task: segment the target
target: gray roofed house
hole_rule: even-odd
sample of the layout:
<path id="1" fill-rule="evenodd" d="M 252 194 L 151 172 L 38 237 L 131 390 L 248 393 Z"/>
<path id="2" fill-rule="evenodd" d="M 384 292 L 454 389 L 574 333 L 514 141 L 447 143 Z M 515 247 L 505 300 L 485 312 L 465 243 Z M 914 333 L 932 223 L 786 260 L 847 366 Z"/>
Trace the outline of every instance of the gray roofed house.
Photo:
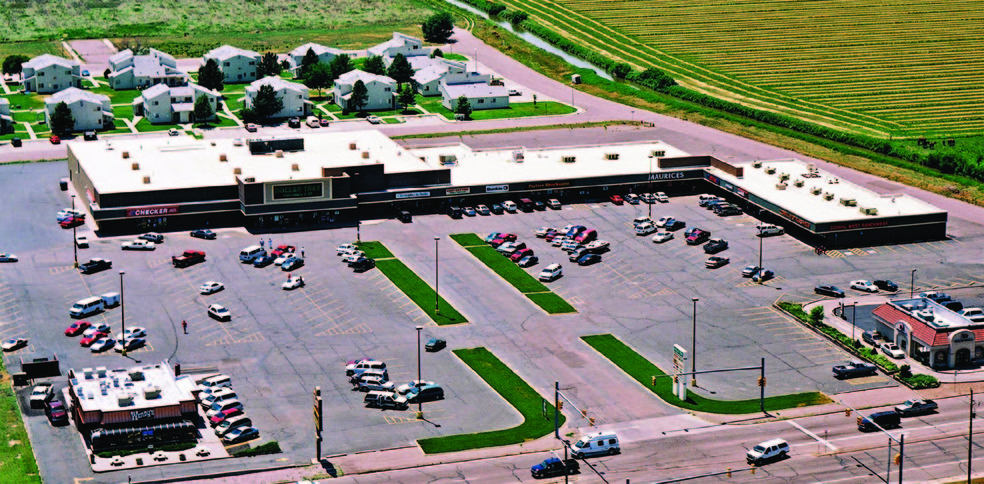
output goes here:
<path id="1" fill-rule="evenodd" d="M 272 86 L 277 96 L 281 98 L 283 105 L 282 109 L 271 117 L 273 118 L 294 117 L 301 117 L 308 116 L 311 112 L 312 104 L 309 100 L 309 88 L 301 84 L 288 81 L 276 76 L 269 76 L 251 83 L 246 89 L 245 106 L 251 108 L 260 88 L 265 85 Z"/>
<path id="2" fill-rule="evenodd" d="M 11 114 L 9 100 L 5 98 L 0 98 L 0 134 L 6 134 L 14 131 L 14 121 Z"/>
<path id="3" fill-rule="evenodd" d="M 439 87 L 440 82 L 447 73 L 461 73 L 465 72 L 465 64 L 460 62 L 453 61 L 449 61 L 441 59 L 441 62 L 434 63 L 427 66 L 418 71 L 413 75 L 412 80 L 414 84 L 414 90 L 424 96 L 436 96 L 441 95 Z"/>
<path id="4" fill-rule="evenodd" d="M 369 48 L 367 50 L 369 56 L 373 56 L 378 55 L 382 57 L 386 66 L 390 65 L 394 57 L 398 54 L 402 54 L 407 58 L 419 56 L 430 56 L 432 49 L 423 47 L 423 42 L 419 39 L 397 32 L 393 32 L 393 36 L 390 40 Z"/>
<path id="5" fill-rule="evenodd" d="M 144 116 L 151 124 L 192 123 L 197 123 L 214 120 L 216 115 L 206 120 L 196 118 L 194 114 L 194 104 L 199 97 L 204 96 L 208 99 L 214 114 L 220 110 L 219 102 L 220 94 L 216 91 L 205 88 L 196 84 L 191 83 L 186 86 L 168 86 L 164 84 L 157 84 L 143 91 L 140 96 L 133 101 L 133 111 L 135 116 Z"/>
<path id="6" fill-rule="evenodd" d="M 45 100 L 45 115 L 46 121 L 51 127 L 51 117 L 57 105 L 64 102 L 69 108 L 75 121 L 73 131 L 115 129 L 114 116 L 109 97 L 72 87 L 57 93 Z"/>
<path id="7" fill-rule="evenodd" d="M 81 63 L 49 54 L 44 54 L 33 58 L 29 61 L 22 64 L 22 85 L 25 91 L 43 94 L 55 93 L 71 87 L 82 88 Z"/>
<path id="8" fill-rule="evenodd" d="M 368 102 L 362 109 L 367 111 L 396 108 L 397 82 L 388 76 L 380 76 L 359 70 L 354 70 L 340 76 L 334 83 L 333 90 L 335 102 L 343 109 L 349 109 L 348 104 L 354 84 L 360 80 L 365 84 L 368 92 Z"/>
<path id="9" fill-rule="evenodd" d="M 442 95 L 442 105 L 446 108 L 453 111 L 457 108 L 457 101 L 460 96 L 464 96 L 469 100 L 472 110 L 504 108 L 509 106 L 509 99 L 508 90 L 503 86 L 494 86 L 489 84 L 492 77 L 488 74 L 482 74 L 475 72 L 464 72 L 460 73 L 447 73 L 439 83 L 439 89 Z"/>
<path id="10" fill-rule="evenodd" d="M 314 43 L 307 43 L 296 48 L 288 53 L 288 62 L 290 65 L 290 70 L 296 77 L 299 73 L 298 70 L 300 69 L 304 57 L 309 49 L 313 51 L 314 54 L 318 56 L 319 62 L 325 63 L 329 63 L 337 56 L 343 52 L 342 50 L 321 45 Z"/>
<path id="11" fill-rule="evenodd" d="M 108 78 L 111 87 L 116 90 L 143 88 L 163 83 L 169 86 L 180 86 L 188 83 L 189 77 L 186 73 L 177 69 L 176 60 L 168 54 L 151 48 L 149 55 L 134 56 L 131 50 L 127 49 L 116 54 L 109 59 L 109 63 L 111 72 Z"/>
<path id="12" fill-rule="evenodd" d="M 238 48 L 228 45 L 223 45 L 205 54 L 203 59 L 207 62 L 210 59 L 214 59 L 217 63 L 220 70 L 223 74 L 225 83 L 243 83 L 255 81 L 257 78 L 257 68 L 262 57 L 258 52 Z"/>

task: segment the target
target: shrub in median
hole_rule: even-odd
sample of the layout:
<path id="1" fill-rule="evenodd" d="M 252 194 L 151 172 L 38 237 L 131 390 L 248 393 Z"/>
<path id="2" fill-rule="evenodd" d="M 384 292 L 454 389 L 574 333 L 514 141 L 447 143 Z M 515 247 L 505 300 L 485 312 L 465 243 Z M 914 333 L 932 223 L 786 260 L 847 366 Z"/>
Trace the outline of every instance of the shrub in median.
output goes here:
<path id="1" fill-rule="evenodd" d="M 835 340 L 845 349 L 881 367 L 885 372 L 890 374 L 898 371 L 898 366 L 887 358 L 876 353 L 872 348 L 864 347 L 858 348 L 858 341 L 852 339 L 838 330 L 822 323 L 822 308 L 818 306 L 812 309 L 809 315 L 803 310 L 801 304 L 786 302 L 779 302 L 775 305 L 802 321 L 814 327 L 820 332 Z M 816 322 L 817 309 L 819 309 L 819 321 Z"/>
<path id="2" fill-rule="evenodd" d="M 272 441 L 253 448 L 247 449 L 235 453 L 234 457 L 246 457 L 280 453 L 281 451 L 278 441 Z"/>
<path id="3" fill-rule="evenodd" d="M 940 381 L 936 378 L 930 375 L 920 374 L 911 374 L 911 372 L 907 378 L 900 375 L 896 378 L 900 381 L 917 390 L 922 389 L 935 388 L 940 386 Z"/>

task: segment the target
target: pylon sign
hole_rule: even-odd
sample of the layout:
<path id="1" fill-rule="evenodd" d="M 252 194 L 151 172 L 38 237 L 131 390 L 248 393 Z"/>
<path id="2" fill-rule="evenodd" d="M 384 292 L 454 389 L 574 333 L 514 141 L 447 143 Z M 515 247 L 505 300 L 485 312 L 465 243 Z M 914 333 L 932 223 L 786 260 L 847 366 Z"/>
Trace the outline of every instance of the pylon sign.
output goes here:
<path id="1" fill-rule="evenodd" d="M 687 388 L 687 378 L 680 378 L 680 375 L 686 371 L 686 364 L 688 357 L 688 352 L 681 346 L 676 343 L 673 347 L 674 381 L 676 384 L 674 390 L 680 400 L 685 401 L 687 396 L 686 394 Z"/>

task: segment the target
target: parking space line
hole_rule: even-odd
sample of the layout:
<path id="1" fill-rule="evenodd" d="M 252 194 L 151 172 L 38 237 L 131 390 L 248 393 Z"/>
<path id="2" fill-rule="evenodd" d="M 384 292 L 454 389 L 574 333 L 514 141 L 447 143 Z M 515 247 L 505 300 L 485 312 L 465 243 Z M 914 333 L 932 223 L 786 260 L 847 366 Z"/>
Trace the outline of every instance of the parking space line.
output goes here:
<path id="1" fill-rule="evenodd" d="M 786 325 L 789 323 L 786 321 L 774 321 L 770 322 L 758 323 L 755 325 L 759 326 L 780 325 Z M 746 317 L 746 320 L 752 321 L 752 319 L 747 319 Z"/>
<path id="2" fill-rule="evenodd" d="M 834 258 L 841 258 L 845 257 L 845 254 L 837 250 L 828 250 L 824 253 L 829 257 Z"/>

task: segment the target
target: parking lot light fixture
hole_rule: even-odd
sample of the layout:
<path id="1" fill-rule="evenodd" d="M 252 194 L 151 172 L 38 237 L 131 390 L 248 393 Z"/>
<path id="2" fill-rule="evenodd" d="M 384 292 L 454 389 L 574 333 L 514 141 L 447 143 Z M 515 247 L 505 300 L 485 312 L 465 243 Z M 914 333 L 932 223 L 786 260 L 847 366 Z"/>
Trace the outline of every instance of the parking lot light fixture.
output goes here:
<path id="1" fill-rule="evenodd" d="M 440 237 L 434 236 L 435 246 L 435 311 L 436 315 L 439 315 L 439 298 L 440 300 L 439 291 L 439 243 Z"/>
<path id="2" fill-rule="evenodd" d="M 73 240 L 72 240 L 74 256 L 74 267 L 77 268 L 79 267 L 77 252 L 78 247 L 77 244 L 77 235 L 76 228 L 73 223 Z M 72 201 L 72 205 L 73 215 L 74 216 L 75 205 L 75 201 L 76 195 L 72 194 L 71 197 Z"/>
<path id="3" fill-rule="evenodd" d="M 123 278 L 125 273 L 124 269 L 119 271 L 120 277 L 120 294 L 121 316 L 121 327 L 123 343 L 122 355 L 126 358 L 126 349 L 125 326 L 124 285 Z"/>
<path id="4" fill-rule="evenodd" d="M 910 286 L 910 298 L 914 297 L 914 275 L 917 270 L 918 269 L 912 269 L 911 271 Z"/>
<path id="5" fill-rule="evenodd" d="M 422 378 L 421 373 L 421 332 L 424 326 L 416 325 L 417 337 L 418 361 L 418 374 L 417 385 L 419 385 Z M 417 419 L 423 419 L 422 406 L 422 402 L 418 397 L 418 406 Z"/>
<path id="6" fill-rule="evenodd" d="M 650 197 L 653 196 L 652 186 L 653 170 L 653 161 L 654 157 L 651 153 L 648 158 L 649 158 L 649 181 L 648 179 L 649 187 L 649 193 Z M 649 216 L 650 220 L 652 217 L 652 211 L 653 199 L 651 198 L 647 200 Z"/>
<path id="7" fill-rule="evenodd" d="M 692 377 L 691 386 L 697 387 L 696 374 L 696 319 L 697 303 L 699 300 L 699 298 L 692 298 L 693 306 L 693 329 L 692 333 L 691 358 L 692 365 L 691 366 Z"/>

